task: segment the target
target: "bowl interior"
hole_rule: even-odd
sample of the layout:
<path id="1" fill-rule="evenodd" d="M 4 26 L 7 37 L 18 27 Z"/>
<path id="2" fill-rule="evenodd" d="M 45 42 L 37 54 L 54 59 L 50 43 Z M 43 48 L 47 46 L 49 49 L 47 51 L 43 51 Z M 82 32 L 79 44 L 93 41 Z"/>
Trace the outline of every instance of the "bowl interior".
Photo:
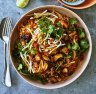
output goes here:
<path id="1" fill-rule="evenodd" d="M 33 85 L 41 88 L 50 89 L 59 88 L 63 86 L 65 86 L 69 84 L 75 80 L 79 77 L 86 67 L 89 61 L 91 55 L 92 45 L 90 34 L 86 26 L 79 16 L 76 15 L 76 14 L 69 10 L 65 8 L 53 5 L 49 6 L 45 6 L 34 9 L 30 11 L 22 17 L 21 18 L 17 23 L 14 28 L 11 34 L 10 43 L 10 53 L 12 62 L 16 70 L 21 76 L 22 77 L 28 82 Z M 60 13 L 63 14 L 65 14 L 70 17 L 74 17 L 78 19 L 81 25 L 81 28 L 82 26 L 85 30 L 86 35 L 89 41 L 90 47 L 88 51 L 86 52 L 84 60 L 82 61 L 78 67 L 76 72 L 71 76 L 67 79 L 65 81 L 54 84 L 49 84 L 43 85 L 40 83 L 36 81 L 32 81 L 29 77 L 22 75 L 18 72 L 16 68 L 17 66 L 15 61 L 12 56 L 12 50 L 14 47 L 14 45 L 18 35 L 17 32 L 17 26 L 19 26 L 19 24 L 23 22 L 29 18 L 28 14 L 29 15 L 37 12 L 45 11 L 43 10 L 55 10 Z"/>

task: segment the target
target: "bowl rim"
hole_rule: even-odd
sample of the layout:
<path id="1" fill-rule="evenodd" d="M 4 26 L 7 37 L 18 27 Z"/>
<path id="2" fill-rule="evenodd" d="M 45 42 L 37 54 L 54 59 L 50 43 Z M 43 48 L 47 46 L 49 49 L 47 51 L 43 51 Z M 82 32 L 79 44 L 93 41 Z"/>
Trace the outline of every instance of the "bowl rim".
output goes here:
<path id="1" fill-rule="evenodd" d="M 11 62 L 14 67 L 14 68 L 16 71 L 20 76 L 22 78 L 31 85 L 35 86 L 39 88 L 46 89 L 55 89 L 63 87 L 68 85 L 75 81 L 78 77 L 79 78 L 82 73 L 83 73 L 87 66 L 91 57 L 92 51 L 92 41 L 89 30 L 88 29 L 86 25 L 82 19 L 74 12 L 69 9 L 65 8 L 61 6 L 53 5 L 43 5 L 45 6 L 40 6 L 32 9 L 22 15 L 19 19 L 14 26 L 10 35 L 9 49 L 9 53 L 11 58 Z M 61 84 L 52 86 L 48 87 L 50 86 L 41 85 L 37 84 L 39 85 L 33 83 L 29 81 L 20 74 L 16 68 L 13 62 L 11 52 L 11 44 L 10 46 L 11 42 L 11 38 L 14 30 L 18 23 L 22 18 L 23 17 L 28 14 L 28 13 L 37 9 L 43 8 L 47 8 L 48 7 L 53 7 L 60 8 L 67 11 L 71 14 L 73 14 L 76 18 L 77 16 L 77 20 L 78 19 L 83 23 L 85 28 L 87 29 L 85 30 L 89 32 L 87 32 L 89 36 L 90 45 L 90 49 L 88 55 L 88 59 L 87 57 L 85 66 L 83 66 L 80 72 L 81 73 L 76 74 L 74 78 L 73 78 L 69 81 L 66 83 Z"/>

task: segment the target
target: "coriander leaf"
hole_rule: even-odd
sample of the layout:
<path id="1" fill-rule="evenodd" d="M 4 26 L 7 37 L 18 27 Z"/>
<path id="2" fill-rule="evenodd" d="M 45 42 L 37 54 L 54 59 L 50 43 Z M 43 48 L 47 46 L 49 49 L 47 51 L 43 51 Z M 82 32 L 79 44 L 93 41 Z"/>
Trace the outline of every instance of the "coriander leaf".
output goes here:
<path id="1" fill-rule="evenodd" d="M 62 24 L 59 22 L 58 21 L 57 26 L 63 28 Z"/>
<path id="2" fill-rule="evenodd" d="M 69 25 L 68 30 L 69 33 L 76 30 L 76 29 L 74 25 Z"/>
<path id="3" fill-rule="evenodd" d="M 78 33 L 80 38 L 84 38 L 85 36 L 84 29 L 80 28 L 76 29 L 78 30 Z"/>
<path id="4" fill-rule="evenodd" d="M 49 28 L 48 33 L 50 34 L 54 32 L 55 30 L 55 26 L 53 25 L 49 25 L 48 30 Z"/>
<path id="5" fill-rule="evenodd" d="M 38 24 L 39 25 L 41 30 L 43 31 L 41 32 L 47 33 L 49 25 L 51 24 L 51 21 L 46 17 L 41 17 L 43 18 L 39 19 Z"/>
<path id="6" fill-rule="evenodd" d="M 25 70 L 20 70 L 20 73 L 23 75 L 29 75 L 29 71 Z"/>
<path id="7" fill-rule="evenodd" d="M 17 44 L 18 51 L 22 51 L 22 47 L 23 48 L 20 42 L 18 41 L 16 41 L 16 46 Z"/>
<path id="8" fill-rule="evenodd" d="M 43 19 L 40 19 L 38 22 L 38 23 L 40 26 L 41 27 L 45 26 L 44 25 Z"/>
<path id="9" fill-rule="evenodd" d="M 69 24 L 73 25 L 77 23 L 78 22 L 76 18 L 69 18 Z"/>
<path id="10" fill-rule="evenodd" d="M 76 42 L 72 45 L 72 49 L 75 50 L 80 50 L 80 47 L 78 43 Z"/>
<path id="11" fill-rule="evenodd" d="M 57 35 L 60 37 L 63 35 L 64 29 L 60 28 L 59 28 L 57 32 Z"/>
<path id="12" fill-rule="evenodd" d="M 71 55 L 68 55 L 65 57 L 66 59 L 71 58 Z"/>
<path id="13" fill-rule="evenodd" d="M 61 23 L 58 23 L 54 25 L 52 23 L 47 17 L 41 17 L 43 18 L 39 19 L 38 24 L 39 25 L 42 32 L 46 34 L 50 34 L 50 37 L 54 38 L 58 38 L 57 39 L 62 36 L 63 32 L 64 32 L 63 25 L 62 27 Z M 56 25 L 57 25 L 57 26 L 56 27 Z"/>
<path id="14" fill-rule="evenodd" d="M 81 41 L 80 39 L 80 44 L 81 48 L 85 49 L 89 48 L 89 45 L 88 40 L 84 39 L 82 39 Z"/>
<path id="15" fill-rule="evenodd" d="M 46 33 L 48 31 L 46 27 L 44 27 L 40 29 L 43 31 L 41 32 Z"/>

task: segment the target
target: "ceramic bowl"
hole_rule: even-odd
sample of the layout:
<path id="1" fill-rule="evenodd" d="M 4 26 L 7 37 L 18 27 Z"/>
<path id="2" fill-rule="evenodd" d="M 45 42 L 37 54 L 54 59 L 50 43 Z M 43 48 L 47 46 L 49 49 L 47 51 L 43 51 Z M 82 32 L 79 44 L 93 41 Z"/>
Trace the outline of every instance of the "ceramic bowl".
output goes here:
<path id="1" fill-rule="evenodd" d="M 69 2 L 65 0 L 62 0 L 65 4 L 73 6 L 76 6 L 81 4 L 85 2 L 85 0 L 78 0 L 74 2 Z"/>
<path id="2" fill-rule="evenodd" d="M 83 9 L 88 8 L 96 4 L 96 0 L 85 0 L 85 2 L 81 4 L 76 6 L 72 6 L 67 4 L 62 1 L 64 0 L 58 0 L 58 2 L 59 2 L 63 5 L 69 8 L 74 9 Z"/>
<path id="3" fill-rule="evenodd" d="M 19 75 L 26 81 L 30 84 L 37 87 L 45 89 L 54 89 L 58 88 L 63 87 L 71 83 L 77 79 L 83 72 L 87 66 L 89 62 L 91 55 L 92 50 L 92 46 L 91 37 L 89 31 L 87 27 L 83 21 L 77 14 L 66 8 L 54 5 L 49 5 L 45 6 L 42 6 L 31 10 L 22 16 L 18 21 L 14 27 L 12 33 L 11 32 L 10 43 L 10 54 L 12 63 L 14 66 L 14 67 Z M 81 28 L 82 26 L 85 30 L 86 35 L 88 39 L 90 47 L 86 53 L 85 54 L 84 60 L 81 62 L 77 69 L 75 73 L 73 73 L 73 75 L 69 77 L 69 78 L 64 81 L 53 84 L 46 84 L 44 85 L 36 81 L 31 80 L 31 79 L 26 76 L 22 75 L 17 71 L 16 67 L 16 63 L 12 56 L 12 50 L 14 47 L 15 42 L 17 38 L 17 28 L 19 25 L 20 24 L 25 21 L 28 17 L 27 15 L 28 15 L 32 14 L 36 12 L 41 12 L 45 10 L 55 10 L 60 13 L 63 14 L 65 14 L 70 17 L 74 17 L 77 18 L 81 25 Z"/>

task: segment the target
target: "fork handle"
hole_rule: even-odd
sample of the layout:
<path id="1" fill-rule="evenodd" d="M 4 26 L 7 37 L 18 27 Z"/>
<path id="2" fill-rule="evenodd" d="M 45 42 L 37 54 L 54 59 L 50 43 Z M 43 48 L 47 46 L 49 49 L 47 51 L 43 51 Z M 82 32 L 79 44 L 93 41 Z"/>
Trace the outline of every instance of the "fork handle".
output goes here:
<path id="1" fill-rule="evenodd" d="M 3 74 L 3 78 L 2 81 L 4 85 L 5 83 L 5 78 L 7 65 L 6 60 L 6 46 L 7 46 L 5 42 L 4 43 L 4 67 Z"/>
<path id="2" fill-rule="evenodd" d="M 7 62 L 7 66 L 5 79 L 5 83 L 7 87 L 11 87 L 11 78 L 9 65 L 9 61 L 10 59 L 8 51 L 9 49 L 9 44 L 7 44 L 7 57 L 6 55 Z"/>

